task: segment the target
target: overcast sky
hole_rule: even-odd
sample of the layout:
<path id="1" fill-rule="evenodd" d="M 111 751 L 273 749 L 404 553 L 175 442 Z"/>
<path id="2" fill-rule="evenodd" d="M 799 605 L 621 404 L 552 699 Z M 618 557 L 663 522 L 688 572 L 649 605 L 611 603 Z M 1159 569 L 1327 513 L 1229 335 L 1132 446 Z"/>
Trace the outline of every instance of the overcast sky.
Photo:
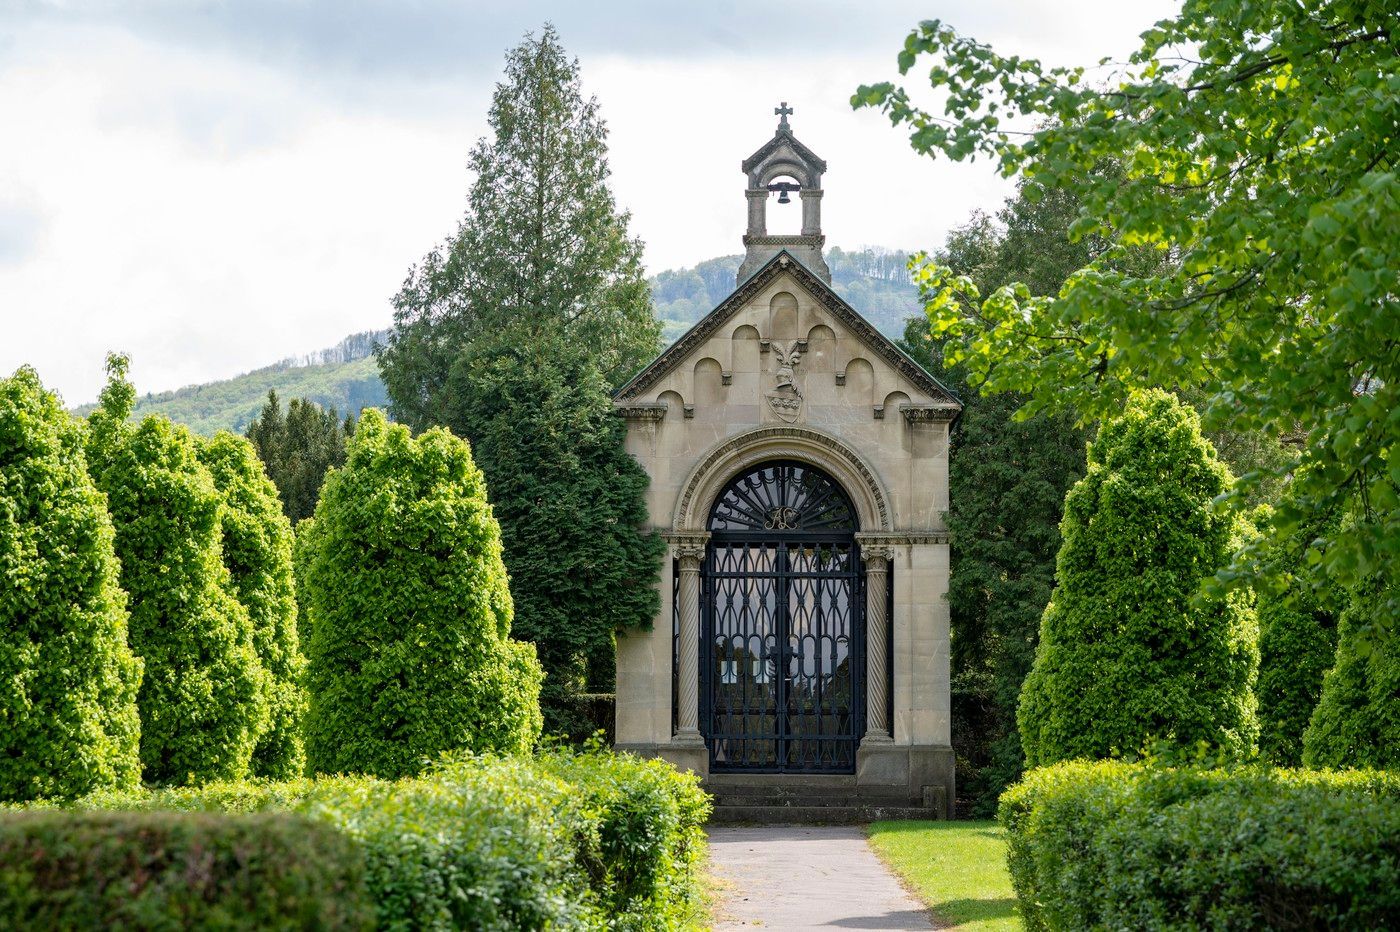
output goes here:
<path id="1" fill-rule="evenodd" d="M 73 405 L 96 397 L 107 350 L 129 351 L 139 391 L 158 391 L 228 376 L 335 343 L 349 333 L 389 325 L 391 297 L 411 264 L 452 229 L 465 204 L 467 149 L 486 130 L 485 112 L 507 48 L 548 19 L 556 24 L 610 126 L 614 192 L 645 244 L 650 273 L 739 251 L 745 213 L 739 162 L 771 136 L 780 99 L 792 104 L 794 133 L 827 161 L 823 221 L 829 245 L 933 248 L 975 208 L 994 210 L 1009 190 L 987 163 L 950 165 L 914 155 L 903 136 L 874 111 L 852 112 L 847 99 L 858 84 L 896 78 L 894 59 L 908 30 L 921 19 L 936 17 L 1001 48 L 1061 65 L 1130 53 L 1137 35 L 1176 5 L 1166 0 L 925 0 L 921 2 L 470 2 L 443 0 L 205 0 L 177 3 L 0 0 L 0 375 L 28 362 Z"/>

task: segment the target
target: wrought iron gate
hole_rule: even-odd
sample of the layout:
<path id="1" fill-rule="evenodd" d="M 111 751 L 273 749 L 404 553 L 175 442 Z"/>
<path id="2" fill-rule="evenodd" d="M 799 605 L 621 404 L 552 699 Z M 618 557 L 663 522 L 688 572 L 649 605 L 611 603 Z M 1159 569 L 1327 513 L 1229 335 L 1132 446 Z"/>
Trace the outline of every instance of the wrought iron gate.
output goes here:
<path id="1" fill-rule="evenodd" d="M 711 538 L 702 572 L 701 726 L 710 750 L 711 771 L 853 773 L 856 747 L 863 727 L 864 689 L 864 597 L 856 539 L 857 519 L 847 495 L 829 476 L 801 462 L 777 461 L 757 466 L 733 480 L 720 495 L 708 521 Z"/>

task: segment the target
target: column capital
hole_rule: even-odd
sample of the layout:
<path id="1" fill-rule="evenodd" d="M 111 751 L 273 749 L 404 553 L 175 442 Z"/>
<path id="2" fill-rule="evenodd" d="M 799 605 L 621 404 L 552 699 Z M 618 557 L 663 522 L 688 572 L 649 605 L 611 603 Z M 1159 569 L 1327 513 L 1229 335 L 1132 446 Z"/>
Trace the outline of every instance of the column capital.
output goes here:
<path id="1" fill-rule="evenodd" d="M 710 535 L 708 531 L 688 531 L 686 532 L 671 532 L 666 535 L 666 539 L 673 548 L 677 559 L 681 561 L 683 570 L 687 568 L 686 564 L 693 562 L 691 569 L 698 568 L 699 563 L 703 560 Z"/>
<path id="2" fill-rule="evenodd" d="M 881 533 L 857 533 L 856 539 L 860 547 L 860 553 L 865 561 L 868 569 L 884 570 L 884 565 L 893 558 L 896 545 L 904 542 L 902 539 Z"/>
<path id="3" fill-rule="evenodd" d="M 862 546 L 861 553 L 869 572 L 885 572 L 887 563 L 893 558 L 893 546 L 886 544 L 872 544 L 867 546 Z"/>

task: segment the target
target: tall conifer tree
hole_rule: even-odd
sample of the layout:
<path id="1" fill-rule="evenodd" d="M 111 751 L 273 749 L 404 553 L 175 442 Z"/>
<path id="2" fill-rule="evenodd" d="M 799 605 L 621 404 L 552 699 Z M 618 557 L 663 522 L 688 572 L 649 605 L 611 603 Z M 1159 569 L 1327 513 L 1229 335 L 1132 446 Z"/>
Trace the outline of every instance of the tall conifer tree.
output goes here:
<path id="1" fill-rule="evenodd" d="M 309 399 L 293 398 L 284 412 L 276 391 L 269 391 L 268 399 L 262 411 L 249 425 L 245 434 L 252 443 L 269 477 L 277 488 L 284 512 L 293 525 L 313 514 L 327 470 L 344 464 L 346 439 L 353 433 L 354 419 L 347 416 L 342 422 L 334 407 L 323 408 Z"/>
<path id="2" fill-rule="evenodd" d="M 642 248 L 609 191 L 605 128 L 596 101 L 582 96 L 578 63 L 568 58 L 552 26 L 508 53 L 505 79 L 497 87 L 489 115 L 493 133 L 473 148 L 469 166 L 476 176 L 465 217 L 453 237 L 414 268 L 396 299 L 395 327 L 380 361 L 395 416 L 418 429 L 442 424 L 472 441 L 499 519 L 516 610 L 516 630 L 536 643 L 546 668 L 546 723 L 551 732 L 586 728 L 575 713 L 578 691 L 611 687 L 612 634 L 618 628 L 648 624 L 655 612 L 661 542 L 643 531 L 645 476 L 626 453 L 607 393 L 649 360 L 658 348 L 659 329 L 640 262 Z"/>

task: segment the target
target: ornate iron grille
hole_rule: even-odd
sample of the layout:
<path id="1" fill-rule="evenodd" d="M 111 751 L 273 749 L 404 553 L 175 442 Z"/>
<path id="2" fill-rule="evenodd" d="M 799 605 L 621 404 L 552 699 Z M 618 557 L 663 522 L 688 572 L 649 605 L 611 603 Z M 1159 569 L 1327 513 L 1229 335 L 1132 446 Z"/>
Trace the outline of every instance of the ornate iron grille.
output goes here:
<path id="1" fill-rule="evenodd" d="M 702 572 L 702 722 L 714 771 L 851 773 L 863 723 L 864 647 L 862 574 L 854 534 L 858 526 L 849 498 L 827 475 L 801 463 L 777 462 L 760 465 L 732 481 L 719 498 L 710 517 L 711 541 Z"/>

